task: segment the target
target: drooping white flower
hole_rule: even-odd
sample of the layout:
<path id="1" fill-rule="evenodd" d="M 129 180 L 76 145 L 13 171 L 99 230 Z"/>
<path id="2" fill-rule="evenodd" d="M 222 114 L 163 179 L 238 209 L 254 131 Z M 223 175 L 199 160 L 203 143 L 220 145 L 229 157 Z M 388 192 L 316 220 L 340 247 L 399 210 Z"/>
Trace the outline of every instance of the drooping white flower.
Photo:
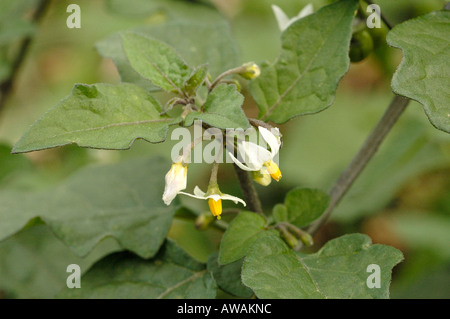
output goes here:
<path id="1" fill-rule="evenodd" d="M 185 167 L 181 162 L 177 162 L 172 164 L 171 168 L 168 172 L 165 177 L 165 189 L 162 198 L 165 204 L 169 205 L 176 196 L 182 190 L 186 189 L 187 183 L 187 164 Z"/>
<path id="2" fill-rule="evenodd" d="M 279 28 L 282 32 L 286 29 L 294 22 L 304 17 L 313 13 L 313 6 L 310 2 L 310 4 L 306 5 L 299 13 L 298 15 L 290 19 L 288 17 L 282 9 L 275 5 L 272 5 L 272 9 L 277 20 Z"/>
<path id="3" fill-rule="evenodd" d="M 219 189 L 217 185 L 212 187 L 209 187 L 206 193 L 201 190 L 198 186 L 195 187 L 193 192 L 194 194 L 185 193 L 184 191 L 179 193 L 195 198 L 199 199 L 208 200 L 208 203 L 211 213 L 219 219 L 222 212 L 222 200 L 231 200 L 236 204 L 239 202 L 246 206 L 246 202 L 237 197 L 227 194 L 223 194 Z"/>
<path id="4" fill-rule="evenodd" d="M 245 164 L 237 159 L 231 152 L 228 153 L 236 165 L 243 170 L 248 171 L 260 171 L 262 175 L 267 172 L 269 174 L 278 182 L 282 176 L 278 165 L 274 162 L 274 158 L 277 154 L 281 145 L 281 140 L 278 128 L 274 129 L 275 134 L 263 127 L 259 126 L 258 129 L 264 139 L 270 147 L 270 151 L 263 147 L 251 142 L 243 141 L 238 142 L 237 148 L 239 154 L 245 163 Z"/>

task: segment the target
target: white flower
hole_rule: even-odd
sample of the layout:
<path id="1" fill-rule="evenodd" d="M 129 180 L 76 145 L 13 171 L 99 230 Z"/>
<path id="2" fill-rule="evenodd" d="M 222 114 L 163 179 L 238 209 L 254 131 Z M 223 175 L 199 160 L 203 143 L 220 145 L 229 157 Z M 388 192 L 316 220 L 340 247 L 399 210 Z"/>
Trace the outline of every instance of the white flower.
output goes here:
<path id="1" fill-rule="evenodd" d="M 208 200 L 208 203 L 211 213 L 219 219 L 222 212 L 222 200 L 231 200 L 236 204 L 239 202 L 246 206 L 246 202 L 237 197 L 227 194 L 222 193 L 217 186 L 213 187 L 209 187 L 207 193 L 203 192 L 197 185 L 194 189 L 193 194 L 182 192 L 179 193 L 195 198 L 199 199 Z"/>
<path id="2" fill-rule="evenodd" d="M 234 163 L 243 170 L 248 171 L 260 171 L 261 174 L 269 174 L 278 182 L 282 177 L 280 169 L 273 159 L 277 154 L 281 145 L 281 140 L 278 128 L 274 129 L 275 135 L 267 129 L 261 126 L 257 128 L 264 139 L 270 147 L 271 151 L 268 150 L 254 143 L 243 141 L 238 142 L 237 148 L 239 153 L 245 164 L 240 161 L 229 151 L 229 154 Z"/>
<path id="3" fill-rule="evenodd" d="M 165 177 L 165 189 L 162 198 L 165 204 L 169 205 L 176 196 L 182 190 L 186 189 L 187 183 L 187 166 L 184 166 L 181 162 L 177 162 L 172 164 L 171 168 Z"/>
<path id="4" fill-rule="evenodd" d="M 282 9 L 275 5 L 272 5 L 272 9 L 277 20 L 279 27 L 279 28 L 282 32 L 286 29 L 294 22 L 304 17 L 313 13 L 313 6 L 312 4 L 308 4 L 300 11 L 298 15 L 290 19 L 287 16 Z"/>

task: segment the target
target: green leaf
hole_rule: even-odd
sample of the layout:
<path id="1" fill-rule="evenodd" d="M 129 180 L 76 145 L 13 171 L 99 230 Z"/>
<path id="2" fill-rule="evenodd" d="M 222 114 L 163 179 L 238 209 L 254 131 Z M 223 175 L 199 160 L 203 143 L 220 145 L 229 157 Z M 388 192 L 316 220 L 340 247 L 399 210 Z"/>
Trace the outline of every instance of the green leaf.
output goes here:
<path id="1" fill-rule="evenodd" d="M 259 117 L 264 120 L 269 120 L 278 123 L 283 123 L 296 116 L 319 112 L 332 104 L 339 79 L 346 73 L 349 66 L 348 50 L 352 32 L 352 20 L 359 1 L 353 0 L 343 0 L 322 8 L 315 13 L 296 21 L 283 32 L 281 40 L 282 44 L 281 54 L 273 65 L 265 63 L 261 65 L 261 75 L 250 83 L 250 90 L 260 110 Z"/>
<path id="2" fill-rule="evenodd" d="M 272 214 L 275 221 L 277 222 L 281 222 L 288 221 L 288 214 L 286 206 L 283 204 L 277 204 L 273 207 L 272 212 Z"/>
<path id="3" fill-rule="evenodd" d="M 450 134 L 450 95 L 448 91 L 450 84 L 450 67 L 447 60 L 450 55 L 450 11 L 436 11 L 420 17 L 407 21 L 396 26 L 387 34 L 387 42 L 392 46 L 402 49 L 404 57 L 392 79 L 391 87 L 395 93 L 412 99 L 421 103 L 431 123 L 437 128 Z"/>
<path id="4" fill-rule="evenodd" d="M 131 65 L 140 75 L 147 79 L 152 81 L 155 85 L 169 92 L 179 92 L 182 96 L 182 89 L 186 80 L 190 77 L 191 71 L 189 67 L 172 47 L 162 42 L 139 34 L 128 32 L 121 33 L 122 40 L 122 44 Z"/>
<path id="5" fill-rule="evenodd" d="M 171 167 L 166 161 L 160 158 L 151 159 L 135 159 L 118 164 L 101 166 L 90 166 L 79 171 L 55 188 L 37 192 L 0 191 L 0 240 L 7 238 L 21 229 L 32 219 L 40 217 L 62 241 L 80 256 L 84 256 L 106 237 L 114 237 L 122 247 L 128 249 L 145 258 L 151 257 L 156 253 L 163 242 L 168 231 L 174 214 L 177 209 L 176 205 L 166 206 L 161 199 L 164 188 L 164 180 L 165 172 Z"/>
<path id="6" fill-rule="evenodd" d="M 287 217 L 286 221 L 298 227 L 305 227 L 321 216 L 329 205 L 329 196 L 321 190 L 296 188 L 288 192 L 285 198 L 285 206 L 287 209 Z"/>
<path id="7" fill-rule="evenodd" d="M 300 255 L 295 253 L 278 237 L 271 234 L 267 234 L 253 244 L 244 262 L 242 273 L 242 279 L 244 284 L 252 289 L 258 298 L 281 298 L 285 299 L 298 298 L 356 298 L 388 298 L 392 268 L 403 259 L 402 253 L 394 248 L 378 244 L 372 245 L 369 237 L 361 234 L 354 234 L 346 235 L 330 241 L 315 254 L 307 255 Z M 380 265 L 380 288 L 368 288 L 367 283 L 368 278 L 372 273 L 367 271 L 367 267 L 372 264 Z"/>
<path id="8" fill-rule="evenodd" d="M 232 263 L 225 265 L 220 265 L 218 262 L 218 252 L 213 252 L 210 256 L 208 260 L 208 269 L 212 274 L 219 288 L 228 293 L 235 296 L 245 298 L 249 298 L 253 295 L 253 291 L 247 287 L 242 284 L 241 277 L 241 270 L 243 262 L 243 258 Z"/>
<path id="9" fill-rule="evenodd" d="M 239 260 L 247 254 L 249 248 L 262 233 L 266 232 L 266 226 L 267 222 L 264 217 L 256 213 L 244 211 L 238 214 L 238 215 L 230 224 L 225 232 L 220 245 L 219 260 L 219 264 L 224 265 Z"/>
<path id="10" fill-rule="evenodd" d="M 208 69 L 207 65 L 202 65 L 194 70 L 189 78 L 185 81 L 184 88 L 185 92 L 191 95 L 194 95 L 197 89 L 201 86 L 205 79 L 207 75 Z"/>
<path id="11" fill-rule="evenodd" d="M 164 24 L 140 27 L 131 29 L 130 31 L 148 37 L 160 40 L 172 46 L 189 65 L 194 66 L 208 64 L 209 71 L 212 77 L 216 77 L 221 73 L 238 65 L 238 55 L 236 45 L 232 37 L 228 23 L 222 19 L 216 19 L 215 23 L 211 23 L 176 21 L 171 20 Z M 96 48 L 102 56 L 112 58 L 118 68 L 122 81 L 130 82 L 148 87 L 150 82 L 146 80 L 132 68 L 125 52 L 122 46 L 120 34 L 114 34 L 97 43 Z"/>
<path id="12" fill-rule="evenodd" d="M 241 128 L 246 129 L 249 125 L 248 120 L 242 108 L 242 106 L 244 99 L 243 95 L 238 92 L 235 85 L 231 84 L 221 84 L 215 88 L 208 96 L 203 108 L 203 112 L 193 111 L 186 116 L 185 123 L 186 126 L 191 126 L 195 119 L 199 119 L 211 125 L 211 126 L 223 129 L 230 128 Z"/>
<path id="13" fill-rule="evenodd" d="M 61 292 L 58 297 L 63 298 L 102 299 L 141 299 L 145 298 L 160 299 L 186 299 L 215 298 L 216 292 L 215 282 L 210 273 L 205 269 L 205 265 L 194 260 L 171 241 L 167 241 L 155 258 L 146 260 L 140 258 L 127 252 L 111 254 L 94 265 L 81 279 L 82 289 L 66 289 Z"/>
<path id="14" fill-rule="evenodd" d="M 121 249 L 113 239 L 105 240 L 90 254 L 85 258 L 81 258 L 75 255 L 68 247 L 58 240 L 47 226 L 40 224 L 23 230 L 17 234 L 0 243 L 0 290 L 5 292 L 8 298 L 32 299 L 41 298 L 53 298 L 62 288 L 66 286 L 66 280 L 69 274 L 66 267 L 71 264 L 75 264 L 79 265 L 82 273 L 88 270 L 93 263 L 104 256 L 114 251 Z"/>
<path id="15" fill-rule="evenodd" d="M 29 129 L 13 148 L 13 153 L 19 153 L 40 150 L 75 143 L 82 147 L 109 149 L 129 149 L 136 139 L 141 138 L 149 142 L 156 143 L 164 141 L 168 130 L 168 126 L 180 122 L 180 118 L 169 118 L 160 116 L 161 107 L 157 101 L 141 88 L 131 84 L 110 85 L 106 84 L 96 84 L 90 85 L 76 84 L 71 94 L 46 113 Z"/>

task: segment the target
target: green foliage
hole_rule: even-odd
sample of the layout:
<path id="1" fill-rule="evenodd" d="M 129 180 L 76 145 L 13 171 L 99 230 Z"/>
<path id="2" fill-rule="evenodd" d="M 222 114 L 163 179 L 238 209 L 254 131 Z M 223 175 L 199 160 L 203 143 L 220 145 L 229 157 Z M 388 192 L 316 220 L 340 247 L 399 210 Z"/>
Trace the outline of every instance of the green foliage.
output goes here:
<path id="1" fill-rule="evenodd" d="M 159 249 L 169 229 L 176 206 L 166 206 L 161 199 L 164 186 L 161 182 L 164 178 L 167 162 L 159 158 L 152 159 L 135 159 L 120 164 L 88 167 L 79 171 L 63 183 L 55 188 L 37 192 L 3 191 L 0 195 L 0 240 L 7 238 L 22 229 L 29 221 L 38 217 L 44 221 L 56 235 L 78 255 L 83 256 L 90 252 L 100 241 L 107 237 L 114 237 L 122 247 L 128 249 L 145 258 L 152 257 Z"/>
<path id="2" fill-rule="evenodd" d="M 77 298 L 90 299 L 94 298 L 119 299 L 178 299 L 182 298 L 193 299 L 215 298 L 216 292 L 215 282 L 210 272 L 206 271 L 206 265 L 196 261 L 171 241 L 166 241 L 160 252 L 153 258 L 148 260 L 142 259 L 128 252 L 115 253 L 104 258 L 95 264 L 82 278 L 82 289 L 65 289 L 57 296 L 61 298 Z"/>
<path id="3" fill-rule="evenodd" d="M 185 207 L 176 199 L 167 207 L 161 198 L 164 191 L 184 184 L 183 176 L 164 180 L 171 163 L 160 158 L 139 158 L 126 161 L 115 151 L 100 159 L 94 149 L 72 154 L 74 148 L 12 157 L 9 146 L 0 144 L 0 279 L 0 296 L 24 298 L 50 298 L 65 285 L 67 264 L 76 263 L 83 268 L 82 289 L 62 289 L 59 298 L 216 298 L 217 291 L 243 298 L 388 298 L 393 267 L 403 259 L 402 253 L 391 247 L 372 243 L 367 235 L 351 234 L 331 240 L 314 253 L 297 252 L 300 241 L 305 246 L 312 246 L 312 235 L 301 229 L 320 219 L 331 200 L 325 192 L 304 186 L 327 187 L 340 170 L 339 156 L 347 153 L 334 144 L 331 135 L 343 140 L 342 145 L 359 145 L 376 117 L 362 108 L 356 110 L 353 93 L 345 106 L 328 118 L 318 116 L 319 123 L 307 117 L 296 127 L 288 125 L 283 131 L 282 156 L 283 179 L 261 191 L 264 214 L 272 210 L 272 216 L 246 211 L 217 220 L 197 206 Z M 359 0 L 327 1 L 324 7 L 290 25 L 281 35 L 281 51 L 275 63 L 242 64 L 227 21 L 208 0 L 183 1 L 177 0 L 106 0 L 107 8 L 128 27 L 114 27 L 111 35 L 97 43 L 98 53 L 113 60 L 121 78 L 121 84 L 76 84 L 71 93 L 34 123 L 13 148 L 13 153 L 23 153 L 72 144 L 88 148 L 128 150 L 137 138 L 156 144 L 165 141 L 170 126 L 190 127 L 196 119 L 221 130 L 266 125 L 246 116 L 257 106 L 260 120 L 280 124 L 297 116 L 321 112 L 333 103 L 338 83 L 348 69 L 350 60 L 360 60 L 384 41 L 385 30 L 361 30 L 365 14 L 359 9 L 359 22 L 354 19 Z M 349 224 L 335 223 L 338 231 L 358 229 L 363 216 L 401 204 L 394 201 L 401 186 L 419 173 L 448 167 L 448 143 L 429 134 L 419 121 L 402 118 L 392 135 L 364 171 L 332 217 Z M 420 101 L 434 126 L 449 133 L 447 68 L 449 12 L 439 11 L 403 23 L 389 32 L 388 43 L 403 50 L 404 58 L 392 81 L 393 92 Z M 388 222 L 400 239 L 399 246 L 408 245 L 431 252 L 432 264 L 439 265 L 448 259 L 448 218 L 443 214 L 450 202 L 443 198 L 440 203 L 423 210 L 437 214 L 396 216 Z M 34 0 L 8 1 L 0 3 L 0 82 L 8 77 L 19 40 L 34 33 L 34 26 L 24 19 L 38 2 Z M 257 14 L 268 14 L 270 2 L 249 0 L 239 9 L 252 11 L 245 24 L 264 34 L 264 44 L 252 50 L 266 51 L 271 33 L 264 33 L 267 15 L 257 22 Z M 35 49 L 39 57 L 33 65 L 44 85 L 62 68 L 56 53 L 44 51 L 38 44 Z M 368 285 L 369 265 L 380 266 L 381 288 L 371 289 Z M 240 14 L 233 3 L 220 8 L 233 19 L 234 34 L 239 26 Z M 69 172 L 92 161 L 111 161 L 120 163 L 82 168 L 65 180 L 56 182 Z M 140 149 L 122 153 L 126 158 L 153 151 L 153 146 L 143 142 Z M 327 158 L 333 165 L 322 182 L 315 178 Z M 189 166 L 189 185 L 197 180 L 205 175 L 197 168 Z M 220 187 L 234 195 L 236 190 L 224 184 L 228 178 L 221 169 Z M 247 48 L 258 42 L 252 30 L 245 38 Z M 391 61 L 376 48 L 373 55 L 386 65 Z M 31 101 L 38 95 L 22 80 L 16 88 L 27 87 Z M 301 8 L 287 0 L 279 3 L 282 7 L 297 11 Z M 243 193 L 251 204 L 254 189 L 247 190 L 241 177 Z M 252 76 L 243 76 L 243 67 L 254 65 Z M 426 272 L 425 258 L 412 269 Z M 217 170 L 213 170 L 209 186 L 217 186 Z M 311 134 L 298 129 L 309 125 L 317 127 Z M 317 157 L 310 161 L 314 168 L 304 165 L 310 153 Z M 354 86 L 355 76 L 351 73 L 346 88 Z M 340 131 L 332 124 L 342 121 L 346 127 Z M 22 187 L 16 176 L 28 180 L 28 186 Z M 12 116 L 29 111 L 12 108 Z M 257 105 L 244 102 L 250 93 Z M 90 69 L 89 83 L 97 82 Z M 19 93 L 12 102 L 23 100 Z M 33 71 L 27 78 L 33 85 Z M 89 15 L 83 14 L 83 21 L 89 21 Z M 18 130 L 7 135 L 15 138 Z M 206 215 L 209 222 L 200 223 Z"/>
<path id="4" fill-rule="evenodd" d="M 238 260 L 246 255 L 250 246 L 258 239 L 260 235 L 266 232 L 266 227 L 267 221 L 263 216 L 250 212 L 244 212 L 246 211 L 240 213 L 230 224 L 224 235 L 220 245 L 219 264 L 224 265 Z"/>
<path id="5" fill-rule="evenodd" d="M 110 253 L 121 249 L 113 239 L 105 240 L 99 245 L 84 259 L 74 254 L 70 249 L 54 236 L 49 227 L 38 223 L 25 229 L 0 243 L 0 290 L 5 291 L 8 298 L 53 298 L 66 284 L 67 274 L 66 269 L 69 264 L 78 264 L 83 273 L 97 260 Z"/>
<path id="6" fill-rule="evenodd" d="M 394 92 L 417 101 L 421 103 L 431 123 L 437 128 L 450 134 L 450 119 L 449 108 L 450 98 L 447 92 L 450 85 L 450 67 L 447 62 L 450 54 L 450 31 L 449 27 L 450 21 L 450 11 L 437 11 L 405 22 L 396 26 L 388 33 L 387 42 L 392 46 L 402 49 L 404 58 L 392 79 L 391 87 Z"/>
<path id="7" fill-rule="evenodd" d="M 262 63 L 260 77 L 251 82 L 250 86 L 251 92 L 260 110 L 259 117 L 264 120 L 270 120 L 276 123 L 283 123 L 296 116 L 318 112 L 329 106 L 333 101 L 338 81 L 345 73 L 349 66 L 348 50 L 352 31 L 351 27 L 354 15 L 358 2 L 353 0 L 343 0 L 322 8 L 315 13 L 296 21 L 282 33 L 282 48 L 280 56 L 274 64 Z"/>
<path id="8" fill-rule="evenodd" d="M 103 84 L 86 85 L 80 84 L 74 86 L 72 94 L 58 104 L 41 117 L 24 135 L 13 148 L 14 153 L 26 152 L 50 148 L 75 143 L 80 146 L 85 147 L 109 149 L 128 149 L 138 137 L 154 143 L 161 142 L 165 140 L 169 125 L 180 122 L 181 118 L 169 118 L 160 116 L 161 107 L 158 102 L 142 89 L 132 84 L 121 84 L 117 85 Z"/>
<path id="9" fill-rule="evenodd" d="M 152 81 L 155 85 L 169 92 L 182 92 L 181 90 L 184 86 L 185 81 L 189 78 L 191 71 L 189 67 L 182 59 L 173 48 L 166 44 L 157 40 L 133 33 L 128 32 L 121 34 L 122 38 L 122 44 L 131 65 L 140 75 L 147 79 Z"/>
<path id="10" fill-rule="evenodd" d="M 241 107 L 243 103 L 244 98 L 237 90 L 235 85 L 222 84 L 213 89 L 213 91 L 208 95 L 207 99 L 202 108 L 204 112 L 192 112 L 187 115 L 185 121 L 185 125 L 189 126 L 193 124 L 194 119 L 199 119 L 212 126 L 223 129 L 232 128 L 241 128 L 246 129 L 249 125 L 247 118 Z"/>
<path id="11" fill-rule="evenodd" d="M 153 38 L 166 43 L 173 47 L 184 60 L 191 66 L 197 66 L 207 63 L 210 74 L 215 77 L 224 71 L 238 65 L 238 58 L 236 44 L 231 36 L 228 24 L 223 19 L 219 19 L 214 23 L 203 23 L 199 21 L 192 22 L 180 21 L 168 21 L 162 24 L 133 28 L 130 32 Z M 143 78 L 132 68 L 124 50 L 122 46 L 122 41 L 119 34 L 114 34 L 102 40 L 96 44 L 97 49 L 103 57 L 111 57 L 114 61 L 124 82 L 129 82 L 141 85 L 148 88 L 151 83 Z"/>
<path id="12" fill-rule="evenodd" d="M 241 270 L 243 262 L 243 259 L 241 259 L 226 265 L 220 265 L 218 261 L 218 253 L 216 252 L 211 254 L 208 260 L 208 269 L 212 274 L 219 288 L 228 293 L 235 296 L 243 298 L 249 298 L 253 295 L 253 291 L 247 287 L 242 284 L 241 277 Z"/>
<path id="13" fill-rule="evenodd" d="M 253 245 L 245 259 L 242 271 L 242 279 L 244 284 L 252 289 L 258 298 L 362 298 L 388 298 L 391 278 L 391 269 L 403 259 L 402 253 L 392 247 L 381 245 L 371 245 L 371 240 L 367 236 L 359 234 L 346 235 L 330 241 L 315 254 L 307 255 L 295 254 L 283 241 L 272 234 L 267 233 Z M 380 266 L 381 272 L 381 288 L 371 289 L 367 287 L 366 280 L 370 274 L 366 270 L 369 264 L 376 264 Z"/>
<path id="14" fill-rule="evenodd" d="M 288 192 L 285 198 L 284 207 L 286 208 L 285 212 L 279 205 L 275 213 L 274 217 L 277 222 L 288 222 L 298 227 L 303 227 L 307 226 L 312 222 L 320 217 L 328 206 L 329 202 L 329 196 L 321 190 L 296 188 Z"/>

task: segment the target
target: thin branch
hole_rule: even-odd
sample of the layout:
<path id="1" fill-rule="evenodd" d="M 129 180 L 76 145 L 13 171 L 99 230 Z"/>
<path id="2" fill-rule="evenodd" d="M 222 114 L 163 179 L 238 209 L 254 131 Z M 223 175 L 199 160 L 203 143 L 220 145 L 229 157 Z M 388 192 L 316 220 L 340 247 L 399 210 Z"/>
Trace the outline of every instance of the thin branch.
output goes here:
<path id="1" fill-rule="evenodd" d="M 246 68 L 245 66 L 241 66 L 231 69 L 228 70 L 219 75 L 212 83 L 209 87 L 209 92 L 211 92 L 221 81 L 221 80 L 227 76 L 238 73 L 243 72 L 247 69 Z"/>
<path id="2" fill-rule="evenodd" d="M 10 75 L 4 82 L 0 84 L 0 111 L 4 106 L 6 101 L 10 94 L 19 70 L 25 58 L 33 38 L 32 36 L 28 36 L 22 40 L 22 44 L 20 46 L 19 51 L 15 59 L 12 64 Z M 50 0 L 41 0 L 33 15 L 31 19 L 32 23 L 38 23 L 43 16 L 49 6 Z"/>
<path id="3" fill-rule="evenodd" d="M 411 100 L 397 95 L 396 95 L 378 123 L 357 154 L 352 161 L 341 175 L 329 192 L 330 198 L 330 203 L 324 214 L 315 222 L 309 226 L 307 230 L 309 234 L 314 235 L 317 231 L 327 220 L 337 205 L 378 149 L 380 145 L 394 125 Z"/>
<path id="4" fill-rule="evenodd" d="M 252 180 L 248 172 L 241 169 L 235 164 L 233 164 L 236 173 L 243 193 L 244 198 L 248 206 L 249 210 L 263 215 L 263 212 L 260 200 L 255 188 Z"/>

